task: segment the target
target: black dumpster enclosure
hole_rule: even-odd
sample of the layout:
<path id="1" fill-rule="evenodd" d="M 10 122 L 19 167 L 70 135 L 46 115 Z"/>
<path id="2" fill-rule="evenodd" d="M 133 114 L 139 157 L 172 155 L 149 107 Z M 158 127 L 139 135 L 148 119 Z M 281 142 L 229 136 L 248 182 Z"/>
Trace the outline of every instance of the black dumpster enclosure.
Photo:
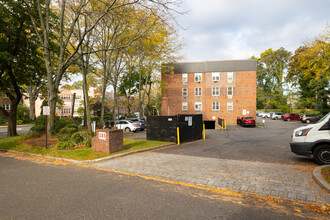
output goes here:
<path id="1" fill-rule="evenodd" d="M 177 128 L 179 128 L 180 142 L 187 142 L 202 139 L 203 135 L 203 121 L 202 114 L 193 114 L 189 115 L 185 115 L 165 116 L 147 116 L 147 140 L 153 140 L 173 142 L 177 143 Z"/>

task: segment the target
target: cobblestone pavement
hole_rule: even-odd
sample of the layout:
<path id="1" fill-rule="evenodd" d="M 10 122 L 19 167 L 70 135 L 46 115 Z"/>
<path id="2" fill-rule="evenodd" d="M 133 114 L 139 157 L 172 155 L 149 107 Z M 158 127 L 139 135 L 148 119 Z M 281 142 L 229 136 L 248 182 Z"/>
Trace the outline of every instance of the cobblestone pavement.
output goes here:
<path id="1" fill-rule="evenodd" d="M 112 160 L 105 161 L 89 164 L 91 166 L 132 173 L 158 178 L 208 187 L 261 196 L 277 198 L 301 203 L 322 205 L 323 204 L 330 204 L 330 194 L 320 188 L 312 179 L 312 169 L 302 165 L 278 164 L 268 163 L 211 158 L 192 156 L 158 153 L 155 151 L 151 152 L 137 154 Z"/>

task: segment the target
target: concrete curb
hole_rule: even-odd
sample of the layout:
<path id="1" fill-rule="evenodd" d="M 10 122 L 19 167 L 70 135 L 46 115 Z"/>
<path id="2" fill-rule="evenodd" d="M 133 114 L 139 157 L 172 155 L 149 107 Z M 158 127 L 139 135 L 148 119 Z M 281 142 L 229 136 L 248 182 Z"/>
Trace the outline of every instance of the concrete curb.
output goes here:
<path id="1" fill-rule="evenodd" d="M 324 189 L 329 193 L 330 193 L 330 185 L 324 178 L 321 173 L 321 170 L 324 168 L 330 168 L 330 165 L 322 165 L 324 166 L 320 166 L 316 168 L 315 168 L 312 174 L 314 180 Z"/>
<path id="2" fill-rule="evenodd" d="M 142 149 L 130 152 L 127 152 L 119 154 L 106 157 L 93 160 L 89 160 L 81 161 L 80 162 L 84 163 L 88 163 L 99 162 L 105 160 L 115 159 L 121 157 L 127 156 L 133 154 L 149 151 L 165 147 L 173 145 L 177 146 L 176 145 L 175 143 L 170 143 L 172 144 L 166 144 L 149 148 Z"/>
<path id="3" fill-rule="evenodd" d="M 173 143 L 170 144 L 166 144 L 149 148 L 142 149 L 134 151 L 128 152 L 123 153 L 106 157 L 93 160 L 89 160 L 81 161 L 71 159 L 61 158 L 60 158 L 49 156 L 38 154 L 29 153 L 16 151 L 3 149 L 0 149 L 0 151 L 15 153 L 25 155 L 27 155 L 39 157 L 50 159 L 63 161 L 76 164 L 81 164 L 99 162 L 104 160 L 108 160 L 115 159 L 121 157 L 127 156 L 133 154 L 149 151 L 173 145 L 177 146 Z"/>

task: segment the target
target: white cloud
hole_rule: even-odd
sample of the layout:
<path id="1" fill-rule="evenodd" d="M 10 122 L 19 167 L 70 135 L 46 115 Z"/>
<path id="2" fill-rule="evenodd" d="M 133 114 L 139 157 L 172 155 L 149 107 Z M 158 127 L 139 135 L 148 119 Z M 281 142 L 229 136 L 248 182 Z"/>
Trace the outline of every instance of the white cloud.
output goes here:
<path id="1" fill-rule="evenodd" d="M 183 7 L 187 10 L 191 10 L 189 15 L 185 15 L 179 19 L 179 23 L 183 26 L 189 28 L 185 31 L 181 30 L 185 43 L 185 47 L 182 52 L 186 61 L 222 60 L 235 59 L 245 59 L 249 58 L 253 55 L 258 56 L 264 51 L 269 48 L 277 49 L 282 47 L 293 52 L 307 40 L 321 33 L 325 27 L 326 23 L 330 21 L 330 1 L 326 0 L 248 0 L 185 0 Z"/>

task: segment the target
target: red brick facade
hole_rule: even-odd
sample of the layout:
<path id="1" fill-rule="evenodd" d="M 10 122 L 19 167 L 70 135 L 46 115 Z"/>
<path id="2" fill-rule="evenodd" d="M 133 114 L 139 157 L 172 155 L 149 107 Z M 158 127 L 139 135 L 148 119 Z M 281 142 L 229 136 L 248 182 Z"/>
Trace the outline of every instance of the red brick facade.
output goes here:
<path id="1" fill-rule="evenodd" d="M 202 76 L 202 80 L 199 82 L 195 82 L 195 73 L 193 72 L 187 73 L 187 81 L 185 84 L 182 79 L 183 75 L 182 73 L 162 74 L 162 81 L 165 86 L 162 98 L 162 115 L 166 116 L 180 114 L 203 114 L 203 120 L 212 121 L 217 121 L 217 118 L 224 118 L 228 124 L 236 123 L 236 118 L 239 116 L 256 116 L 256 71 L 235 71 L 231 72 L 222 72 L 214 73 L 220 75 L 220 79 L 216 81 L 212 77 L 212 72 L 201 72 Z M 195 106 L 196 102 L 201 102 L 202 106 L 202 110 L 195 110 Z M 186 97 L 183 96 L 182 88 L 188 88 L 188 93 Z M 182 103 L 187 102 L 188 107 L 185 112 L 182 108 Z M 228 87 L 232 87 L 232 97 L 228 96 Z M 232 110 L 228 110 L 227 102 L 232 102 Z M 212 109 L 212 102 L 218 102 L 219 104 L 219 110 L 217 110 L 217 103 L 215 103 L 214 109 Z M 232 81 L 228 78 L 228 74 L 233 76 Z M 195 93 L 195 88 L 202 88 L 197 90 L 197 95 Z M 213 89 L 213 87 L 217 87 L 220 89 Z M 217 95 L 217 90 L 219 91 L 219 95 Z M 199 93 L 201 90 L 201 96 Z"/>
<path id="2" fill-rule="evenodd" d="M 96 136 L 92 138 L 92 148 L 98 151 L 101 151 L 107 153 L 112 153 L 123 150 L 123 130 L 121 129 L 97 129 L 96 132 Z M 105 135 L 100 135 L 100 132 Z M 104 138 L 106 139 L 102 139 L 102 137 Z"/>

